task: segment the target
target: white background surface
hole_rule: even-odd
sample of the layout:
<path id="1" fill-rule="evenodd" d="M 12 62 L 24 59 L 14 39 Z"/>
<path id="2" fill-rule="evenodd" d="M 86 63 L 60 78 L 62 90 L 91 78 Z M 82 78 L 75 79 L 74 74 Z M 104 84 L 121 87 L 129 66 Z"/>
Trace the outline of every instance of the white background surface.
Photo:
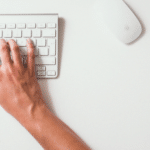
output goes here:
<path id="1" fill-rule="evenodd" d="M 25 0 L 16 0 L 8 1 L 0 0 L 0 13 L 59 13 L 59 31 L 60 74 L 58 79 L 44 80 L 39 80 L 45 99 L 54 113 L 68 125 L 94 150 L 150 150 L 150 10 L 149 8 L 150 4 L 149 0 L 142 1 L 140 0 L 125 0 L 134 11 L 143 24 L 144 31 L 140 39 L 130 45 L 124 45 L 116 39 L 106 27 L 102 26 L 98 26 L 91 20 L 91 12 L 90 10 L 95 0 Z M 0 107 L 0 150 L 42 150 L 42 148 L 26 130 L 13 118 Z"/>

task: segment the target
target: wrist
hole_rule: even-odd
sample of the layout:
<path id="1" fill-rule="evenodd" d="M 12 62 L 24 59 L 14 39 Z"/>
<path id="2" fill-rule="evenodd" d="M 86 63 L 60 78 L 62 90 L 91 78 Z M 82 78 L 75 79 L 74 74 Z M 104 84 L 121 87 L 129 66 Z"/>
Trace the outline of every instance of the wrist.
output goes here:
<path id="1" fill-rule="evenodd" d="M 46 104 L 42 104 L 42 105 L 35 106 L 32 108 L 33 109 L 29 111 L 31 112 L 27 114 L 29 115 L 24 116 L 26 117 L 24 118 L 19 122 L 31 133 L 35 131 L 35 132 L 39 131 L 37 132 L 43 132 L 41 131 L 42 129 L 42 125 L 40 125 L 44 122 L 45 118 L 50 117 L 48 116 L 52 114 L 48 108 L 47 108 Z"/>

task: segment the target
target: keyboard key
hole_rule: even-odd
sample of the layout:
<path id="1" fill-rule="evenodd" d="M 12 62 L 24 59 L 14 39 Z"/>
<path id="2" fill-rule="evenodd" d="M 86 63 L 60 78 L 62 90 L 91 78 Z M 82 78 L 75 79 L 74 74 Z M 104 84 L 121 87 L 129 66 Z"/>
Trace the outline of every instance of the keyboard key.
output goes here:
<path id="1" fill-rule="evenodd" d="M 46 45 L 45 39 L 41 38 L 42 39 L 37 39 L 37 46 L 41 46 L 41 47 Z"/>
<path id="2" fill-rule="evenodd" d="M 50 76 L 55 76 L 56 74 L 57 73 L 53 70 L 51 70 L 47 72 L 47 75 Z"/>
<path id="3" fill-rule="evenodd" d="M 31 30 L 29 29 L 25 29 L 27 30 L 23 30 L 23 37 L 31 37 Z"/>
<path id="4" fill-rule="evenodd" d="M 33 38 L 34 37 L 41 37 L 41 30 L 37 29 L 36 31 L 36 29 L 32 31 Z"/>
<path id="5" fill-rule="evenodd" d="M 46 69 L 46 67 L 44 66 L 36 66 L 36 69 L 41 71 L 45 71 Z"/>
<path id="6" fill-rule="evenodd" d="M 0 23 L 2 24 L 0 24 L 0 29 L 4 29 L 5 28 L 5 24 Z"/>
<path id="7" fill-rule="evenodd" d="M 54 38 L 50 38 L 48 39 L 47 40 L 47 46 L 51 46 L 56 44 L 56 40 Z"/>
<path id="8" fill-rule="evenodd" d="M 45 76 L 46 74 L 46 72 L 44 71 L 39 71 L 38 70 L 37 75 L 41 76 Z"/>
<path id="9" fill-rule="evenodd" d="M 44 29 L 46 30 L 42 30 L 42 36 L 45 37 L 55 37 L 55 29 Z"/>
<path id="10" fill-rule="evenodd" d="M 16 28 L 16 25 L 14 24 L 7 24 L 7 28 L 12 29 Z"/>
<path id="11" fill-rule="evenodd" d="M 47 57 L 43 58 L 35 57 L 35 64 L 40 64 L 51 65 L 55 65 L 56 61 L 55 63 L 55 57 Z"/>
<path id="12" fill-rule="evenodd" d="M 17 28 L 24 29 L 25 28 L 25 24 L 23 23 L 19 23 L 21 24 L 17 24 Z"/>
<path id="13" fill-rule="evenodd" d="M 28 23 L 27 26 L 27 28 L 35 28 L 35 23 Z"/>
<path id="14" fill-rule="evenodd" d="M 56 27 L 55 23 L 47 23 L 47 28 L 55 28 Z"/>
<path id="15" fill-rule="evenodd" d="M 45 23 L 38 23 L 37 26 L 37 28 L 45 28 Z"/>
<path id="16" fill-rule="evenodd" d="M 17 42 L 18 46 L 26 46 L 26 39 L 22 38 L 18 39 L 17 38 Z"/>
<path id="17" fill-rule="evenodd" d="M 2 38 L 2 30 L 0 30 L 0 38 Z"/>
<path id="18" fill-rule="evenodd" d="M 21 55 L 27 55 L 27 47 L 19 47 Z"/>
<path id="19" fill-rule="evenodd" d="M 55 39 L 48 39 L 47 41 L 47 45 L 50 46 L 50 55 L 56 55 L 56 45 L 55 47 L 56 43 Z"/>
<path id="20" fill-rule="evenodd" d="M 43 56 L 47 56 L 48 54 L 48 48 L 46 47 L 39 47 L 39 55 Z M 43 57 L 43 59 L 44 59 L 44 58 Z"/>
<path id="21" fill-rule="evenodd" d="M 12 37 L 12 33 L 11 30 L 4 30 L 3 32 L 3 36 L 7 38 L 11 38 Z"/>
<path id="22" fill-rule="evenodd" d="M 22 37 L 21 32 L 21 30 L 19 29 L 15 30 L 13 30 L 13 37 L 18 38 Z"/>

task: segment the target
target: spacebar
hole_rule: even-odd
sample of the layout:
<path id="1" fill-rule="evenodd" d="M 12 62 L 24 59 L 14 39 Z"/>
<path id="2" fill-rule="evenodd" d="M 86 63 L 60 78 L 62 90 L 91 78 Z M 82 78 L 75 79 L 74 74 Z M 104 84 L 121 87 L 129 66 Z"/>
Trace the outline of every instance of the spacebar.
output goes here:
<path id="1" fill-rule="evenodd" d="M 50 57 L 48 58 L 44 57 L 46 58 L 41 58 L 35 57 L 35 64 L 45 64 L 46 65 L 50 64 L 51 65 L 55 65 L 55 57 Z"/>

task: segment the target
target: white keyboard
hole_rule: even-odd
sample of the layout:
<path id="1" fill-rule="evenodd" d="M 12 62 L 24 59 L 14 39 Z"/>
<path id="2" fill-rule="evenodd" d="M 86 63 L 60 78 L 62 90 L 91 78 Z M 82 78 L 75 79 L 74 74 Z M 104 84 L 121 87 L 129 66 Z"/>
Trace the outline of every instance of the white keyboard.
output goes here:
<path id="1" fill-rule="evenodd" d="M 26 43 L 26 39 L 31 38 L 35 47 L 35 69 L 37 78 L 56 78 L 58 75 L 58 14 L 0 14 L 0 38 L 2 38 L 6 40 L 6 41 L 10 39 L 14 39 L 18 45 L 20 49 L 20 52 L 22 56 L 22 60 L 23 64 L 26 63 L 27 53 Z M 0 63 L 2 64 L 1 60 Z"/>

